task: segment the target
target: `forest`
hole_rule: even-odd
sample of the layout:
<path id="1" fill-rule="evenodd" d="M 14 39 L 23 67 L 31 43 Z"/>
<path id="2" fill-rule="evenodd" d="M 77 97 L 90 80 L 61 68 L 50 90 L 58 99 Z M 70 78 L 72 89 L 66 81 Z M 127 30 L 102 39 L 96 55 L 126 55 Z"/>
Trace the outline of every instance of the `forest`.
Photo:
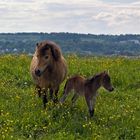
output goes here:
<path id="1" fill-rule="evenodd" d="M 134 35 L 130 34 L 124 35 L 100 35 L 88 34 L 68 33 L 0 33 L 0 54 L 27 54 L 32 55 L 35 49 L 36 43 L 41 41 L 44 40 L 50 40 L 54 41 L 59 45 L 62 50 L 64 54 L 69 54 L 88 55 L 95 55 L 114 56 L 139 56 L 140 54 L 140 35 Z"/>

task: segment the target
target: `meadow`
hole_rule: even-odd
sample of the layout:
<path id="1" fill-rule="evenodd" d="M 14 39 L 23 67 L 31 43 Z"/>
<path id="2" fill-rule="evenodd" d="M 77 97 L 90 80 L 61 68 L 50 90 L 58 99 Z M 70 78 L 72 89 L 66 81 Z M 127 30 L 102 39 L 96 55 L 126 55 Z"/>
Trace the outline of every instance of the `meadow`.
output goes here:
<path id="1" fill-rule="evenodd" d="M 0 56 L 0 139 L 12 140 L 30 140 L 34 139 L 39 140 L 105 140 L 140 140 L 140 59 L 136 58 L 108 57 L 79 57 L 72 55 L 66 57 L 67 62 L 69 67 L 68 77 L 75 74 L 80 74 L 86 77 L 89 77 L 99 72 L 106 70 L 108 70 L 112 80 L 115 90 L 111 93 L 102 88 L 99 91 L 99 95 L 97 99 L 95 110 L 95 114 L 93 118 L 89 117 L 87 106 L 85 102 L 84 98 L 79 98 L 75 106 L 72 108 L 71 101 L 71 97 L 70 95 L 64 104 L 65 105 L 55 104 L 50 101 L 47 105 L 46 111 L 43 108 L 42 101 L 36 94 L 34 89 L 34 85 L 30 76 L 29 69 L 31 57 L 24 55 L 15 56 L 9 55 Z M 62 94 L 65 81 L 64 81 L 60 88 L 59 95 L 59 99 Z"/>

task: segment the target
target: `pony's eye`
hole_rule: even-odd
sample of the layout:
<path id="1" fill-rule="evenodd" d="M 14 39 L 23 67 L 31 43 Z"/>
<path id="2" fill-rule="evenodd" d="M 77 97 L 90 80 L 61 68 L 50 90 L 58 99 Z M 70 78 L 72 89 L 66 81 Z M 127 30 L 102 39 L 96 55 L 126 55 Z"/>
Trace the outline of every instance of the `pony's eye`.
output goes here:
<path id="1" fill-rule="evenodd" d="M 45 56 L 45 59 L 48 59 L 48 56 Z"/>

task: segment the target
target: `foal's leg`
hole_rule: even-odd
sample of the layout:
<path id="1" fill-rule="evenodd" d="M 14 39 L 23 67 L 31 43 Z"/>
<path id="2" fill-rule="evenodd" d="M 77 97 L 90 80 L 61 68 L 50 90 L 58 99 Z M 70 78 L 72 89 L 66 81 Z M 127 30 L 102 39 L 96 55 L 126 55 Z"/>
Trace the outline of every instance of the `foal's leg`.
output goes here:
<path id="1" fill-rule="evenodd" d="M 93 100 L 92 98 L 93 102 L 93 110 L 95 108 L 96 98 L 96 96 L 93 96 Z"/>
<path id="2" fill-rule="evenodd" d="M 43 91 L 43 97 L 42 97 L 44 109 L 46 108 L 46 103 L 48 102 L 47 98 L 47 94 L 46 91 Z"/>
<path id="3" fill-rule="evenodd" d="M 91 97 L 85 96 L 86 102 L 87 103 L 90 115 L 90 117 L 93 117 L 94 114 L 93 101 Z"/>
<path id="4" fill-rule="evenodd" d="M 72 98 L 72 103 L 74 106 L 74 104 L 78 98 L 79 97 L 75 92 L 74 95 Z"/>
<path id="5" fill-rule="evenodd" d="M 64 90 L 63 95 L 60 99 L 60 103 L 63 103 L 65 100 L 68 94 L 68 92 L 67 94 Z"/>
<path id="6" fill-rule="evenodd" d="M 60 103 L 63 103 L 68 95 L 69 93 L 72 89 L 65 87 L 64 90 L 63 95 L 60 99 Z"/>

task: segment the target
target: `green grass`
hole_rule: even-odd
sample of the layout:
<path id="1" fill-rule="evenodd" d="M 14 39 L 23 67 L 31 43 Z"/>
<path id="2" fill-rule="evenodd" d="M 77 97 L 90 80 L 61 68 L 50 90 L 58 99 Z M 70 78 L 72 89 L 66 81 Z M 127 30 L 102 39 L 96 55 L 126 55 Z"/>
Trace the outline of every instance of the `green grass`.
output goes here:
<path id="1" fill-rule="evenodd" d="M 68 56 L 66 57 L 69 68 L 68 76 L 78 73 L 87 77 L 94 75 L 94 74 L 108 69 L 111 76 L 112 82 L 115 88 L 114 92 L 110 93 L 102 88 L 99 91 L 100 95 L 98 96 L 95 111 L 95 115 L 91 120 L 89 117 L 88 110 L 84 98 L 79 98 L 74 108 L 71 106 L 70 97 L 65 101 L 67 102 L 63 105 L 56 105 L 51 102 L 48 103 L 46 110 L 43 110 L 42 100 L 38 98 L 34 91 L 34 86 L 30 76 L 29 69 L 31 58 L 24 55 L 16 56 L 6 55 L 4 56 L 0 56 L 0 134 L 0 139 L 9 139 L 30 140 L 34 139 L 41 140 L 78 140 L 76 139 L 83 140 L 127 140 L 140 139 L 140 59 L 116 58 L 94 57 L 86 58 L 82 58 L 74 56 Z M 59 97 L 61 97 L 63 89 L 65 82 L 61 86 L 59 93 Z"/>

